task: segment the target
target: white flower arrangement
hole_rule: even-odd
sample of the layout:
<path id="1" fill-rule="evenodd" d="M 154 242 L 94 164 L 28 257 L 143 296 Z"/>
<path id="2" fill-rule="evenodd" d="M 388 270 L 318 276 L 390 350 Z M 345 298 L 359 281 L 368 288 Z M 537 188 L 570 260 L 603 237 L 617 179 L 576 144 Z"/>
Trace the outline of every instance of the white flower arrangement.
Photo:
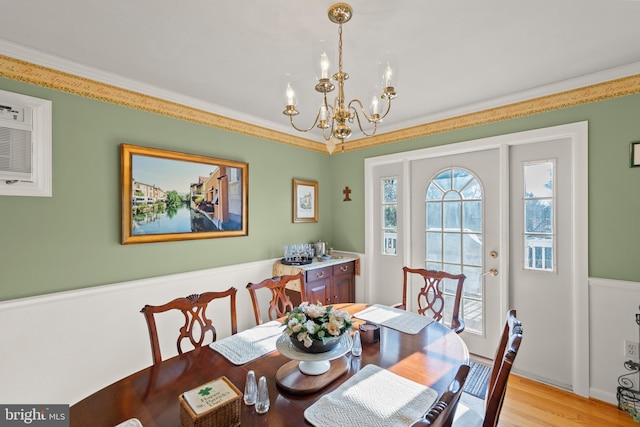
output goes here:
<path id="1" fill-rule="evenodd" d="M 349 313 L 343 310 L 333 310 L 333 306 L 323 306 L 320 302 L 314 305 L 307 302 L 303 302 L 288 313 L 284 322 L 285 329 L 284 333 L 289 336 L 294 338 L 303 343 L 306 348 L 310 347 L 314 340 L 321 341 L 326 344 L 328 341 L 341 336 L 350 329 L 353 323 Z"/>

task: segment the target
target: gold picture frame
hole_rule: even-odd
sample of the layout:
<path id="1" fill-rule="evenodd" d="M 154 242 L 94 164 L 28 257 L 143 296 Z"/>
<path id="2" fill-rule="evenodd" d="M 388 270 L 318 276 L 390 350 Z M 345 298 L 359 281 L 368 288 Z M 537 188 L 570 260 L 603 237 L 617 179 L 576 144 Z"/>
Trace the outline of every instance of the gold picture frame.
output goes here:
<path id="1" fill-rule="evenodd" d="M 244 236 L 248 235 L 248 163 L 125 144 L 121 144 L 121 195 L 122 227 L 121 244 L 128 244 Z"/>
<path id="2" fill-rule="evenodd" d="M 294 179 L 293 182 L 293 223 L 301 223 L 318 222 L 318 182 L 310 181 Z"/>

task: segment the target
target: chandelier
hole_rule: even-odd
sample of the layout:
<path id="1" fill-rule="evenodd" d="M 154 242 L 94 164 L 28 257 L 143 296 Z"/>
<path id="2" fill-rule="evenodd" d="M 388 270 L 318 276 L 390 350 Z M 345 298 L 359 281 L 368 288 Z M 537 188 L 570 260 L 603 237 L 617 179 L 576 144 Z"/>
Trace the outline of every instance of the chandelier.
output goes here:
<path id="1" fill-rule="evenodd" d="M 289 116 L 292 127 L 301 132 L 307 132 L 316 127 L 321 129 L 329 153 L 333 152 L 337 143 L 341 145 L 344 152 L 344 142 L 352 135 L 352 130 L 349 124 L 356 124 L 362 133 L 366 136 L 371 136 L 376 133 L 378 124 L 386 117 L 390 110 L 392 99 L 396 97 L 394 83 L 397 78 L 397 70 L 394 76 L 395 58 L 393 54 L 387 53 L 378 58 L 378 76 L 381 82 L 374 88 L 368 108 L 368 114 L 361 100 L 356 99 L 346 102 L 344 92 L 344 83 L 350 76 L 343 71 L 342 46 L 342 25 L 351 19 L 353 12 L 351 6 L 345 3 L 336 3 L 329 8 L 328 13 L 329 21 L 338 24 L 338 72 L 332 75 L 332 79 L 337 83 L 337 95 L 333 103 L 329 105 L 326 95 L 334 90 L 335 86 L 329 78 L 331 51 L 330 47 L 324 42 L 317 43 L 314 47 L 314 55 L 317 59 L 316 70 L 317 83 L 314 87 L 316 91 L 322 94 L 323 101 L 318 110 L 313 124 L 307 129 L 297 127 L 294 123 L 294 117 L 300 113 L 296 110 L 297 102 L 297 78 L 289 74 L 283 77 L 282 86 L 286 100 L 286 107 L 282 114 Z M 363 124 L 369 124 L 369 130 L 363 129 Z"/>

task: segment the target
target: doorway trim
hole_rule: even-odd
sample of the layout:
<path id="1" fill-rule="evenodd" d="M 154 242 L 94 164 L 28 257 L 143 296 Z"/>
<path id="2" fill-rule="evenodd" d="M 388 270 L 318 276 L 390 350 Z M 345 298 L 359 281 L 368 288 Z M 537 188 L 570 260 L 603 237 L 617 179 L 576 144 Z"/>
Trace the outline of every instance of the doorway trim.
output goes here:
<path id="1" fill-rule="evenodd" d="M 445 156 L 496 148 L 500 149 L 501 174 L 500 194 L 501 200 L 508 200 L 508 172 L 509 146 L 519 145 L 558 139 L 567 139 L 571 140 L 572 184 L 572 212 L 580 212 L 582 215 L 573 215 L 572 233 L 572 307 L 573 361 L 572 385 L 574 393 L 585 397 L 589 396 L 589 326 L 588 291 L 588 121 L 573 123 L 449 144 L 380 156 L 365 159 L 365 212 L 373 212 L 374 171 L 377 166 L 388 164 L 402 164 L 404 183 L 410 182 L 410 163 L 415 160 Z M 508 286 L 508 260 L 504 258 L 501 262 L 500 298 L 501 316 L 504 320 L 509 301 Z M 372 258 L 375 233 L 372 214 L 366 214 L 365 219 L 365 253 L 368 260 Z M 501 202 L 500 211 L 500 223 L 502 252 L 508 251 L 509 207 Z M 404 224 L 409 224 L 411 207 L 410 185 L 403 185 L 403 199 L 405 203 L 403 214 Z M 405 226 L 401 232 L 405 259 L 410 259 L 411 255 L 410 249 L 409 228 Z M 372 280 L 367 280 L 364 287 L 365 301 L 371 302 L 372 288 Z M 365 277 L 372 277 L 372 263 L 368 262 L 365 268 Z"/>

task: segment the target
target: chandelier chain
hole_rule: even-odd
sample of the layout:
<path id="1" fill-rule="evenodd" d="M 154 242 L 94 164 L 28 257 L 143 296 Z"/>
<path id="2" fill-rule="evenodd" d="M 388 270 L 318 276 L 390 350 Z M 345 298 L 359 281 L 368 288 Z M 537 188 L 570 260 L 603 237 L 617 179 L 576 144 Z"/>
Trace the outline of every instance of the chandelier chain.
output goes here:
<path id="1" fill-rule="evenodd" d="M 338 35 L 339 33 L 339 40 L 338 44 L 339 52 L 339 63 L 338 65 L 339 69 L 339 73 L 342 74 L 343 70 L 343 66 L 342 51 L 343 47 L 342 34 L 342 24 L 339 24 Z"/>

